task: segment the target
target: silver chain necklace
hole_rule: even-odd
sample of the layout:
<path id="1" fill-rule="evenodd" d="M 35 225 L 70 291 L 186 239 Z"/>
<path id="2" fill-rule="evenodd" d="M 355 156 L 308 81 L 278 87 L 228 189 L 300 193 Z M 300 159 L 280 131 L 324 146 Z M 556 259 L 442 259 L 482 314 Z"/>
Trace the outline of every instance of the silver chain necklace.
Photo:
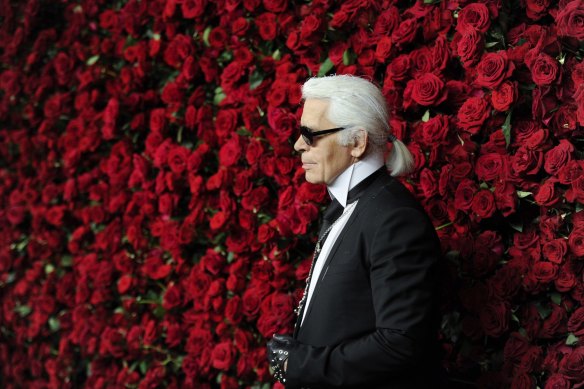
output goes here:
<path id="1" fill-rule="evenodd" d="M 305 305 L 308 294 L 308 291 L 316 262 L 322 249 L 322 244 L 324 240 L 328 237 L 328 235 L 333 228 L 348 212 L 352 210 L 357 203 L 357 200 L 347 206 L 344 210 L 342 214 L 327 228 L 321 237 L 317 242 L 315 248 L 313 255 L 313 259 L 311 265 L 306 281 L 305 290 L 304 288 L 303 296 L 299 302 L 298 307 L 294 311 L 296 315 L 299 315 Z"/>

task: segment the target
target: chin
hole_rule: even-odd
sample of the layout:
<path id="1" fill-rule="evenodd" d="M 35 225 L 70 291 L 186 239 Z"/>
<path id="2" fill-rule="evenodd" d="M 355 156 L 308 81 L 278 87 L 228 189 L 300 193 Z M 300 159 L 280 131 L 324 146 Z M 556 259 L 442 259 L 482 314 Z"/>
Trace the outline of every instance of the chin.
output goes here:
<path id="1" fill-rule="evenodd" d="M 306 173 L 305 176 L 306 181 L 313 184 L 322 184 L 324 180 L 316 178 L 311 176 L 310 174 Z"/>

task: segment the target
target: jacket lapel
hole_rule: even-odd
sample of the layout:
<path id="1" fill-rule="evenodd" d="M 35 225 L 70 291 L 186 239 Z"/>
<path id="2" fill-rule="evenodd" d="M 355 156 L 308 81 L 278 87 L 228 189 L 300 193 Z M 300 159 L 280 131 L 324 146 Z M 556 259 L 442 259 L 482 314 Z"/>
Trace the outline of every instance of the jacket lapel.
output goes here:
<path id="1" fill-rule="evenodd" d="M 310 314 L 315 304 L 316 298 L 321 288 L 322 282 L 321 282 L 325 277 L 331 262 L 335 255 L 343 240 L 347 236 L 349 237 L 353 235 L 353 224 L 357 217 L 365 208 L 370 199 L 374 198 L 383 185 L 385 180 L 380 178 L 387 175 L 383 175 L 377 178 L 365 191 L 359 199 L 356 207 L 335 242 L 326 260 L 321 273 L 315 287 L 306 315 L 305 322 L 309 319 Z M 302 329 L 301 323 L 305 308 L 305 306 L 299 314 L 294 333 L 295 338 Z"/>

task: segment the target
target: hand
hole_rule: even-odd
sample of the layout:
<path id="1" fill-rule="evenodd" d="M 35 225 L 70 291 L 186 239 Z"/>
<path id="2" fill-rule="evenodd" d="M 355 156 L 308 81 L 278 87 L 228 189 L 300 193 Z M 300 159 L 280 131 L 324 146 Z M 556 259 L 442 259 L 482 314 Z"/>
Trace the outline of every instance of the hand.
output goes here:
<path id="1" fill-rule="evenodd" d="M 267 355 L 269 363 L 274 372 L 274 377 L 284 385 L 286 382 L 285 374 L 287 367 L 287 361 L 290 353 L 298 343 L 292 337 L 285 335 L 274 334 L 273 339 L 267 343 L 267 348 L 268 352 Z"/>

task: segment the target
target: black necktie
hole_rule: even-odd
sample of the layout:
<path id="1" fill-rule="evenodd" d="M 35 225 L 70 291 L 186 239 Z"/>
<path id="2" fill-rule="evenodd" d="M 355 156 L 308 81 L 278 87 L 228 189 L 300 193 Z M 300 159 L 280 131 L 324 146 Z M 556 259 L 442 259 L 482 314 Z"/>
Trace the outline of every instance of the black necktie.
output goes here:
<path id="1" fill-rule="evenodd" d="M 344 208 L 335 198 L 327 208 L 323 216 L 323 220 L 319 235 L 319 240 L 321 240 L 321 247 L 327 237 L 323 236 L 334 222 L 342 215 Z M 386 168 L 382 167 L 363 180 L 348 192 L 347 200 L 347 204 L 351 204 L 359 198 L 363 194 L 365 190 Z"/>

